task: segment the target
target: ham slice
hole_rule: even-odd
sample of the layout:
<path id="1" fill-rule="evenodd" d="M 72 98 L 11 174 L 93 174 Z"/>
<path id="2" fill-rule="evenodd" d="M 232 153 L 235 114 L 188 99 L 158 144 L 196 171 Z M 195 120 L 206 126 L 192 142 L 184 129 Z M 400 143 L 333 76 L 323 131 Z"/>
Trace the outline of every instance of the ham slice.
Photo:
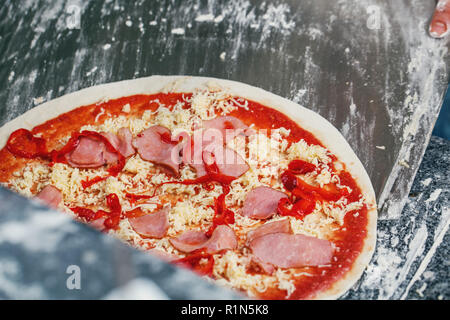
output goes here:
<path id="1" fill-rule="evenodd" d="M 272 233 L 256 238 L 250 243 L 250 247 L 255 257 L 265 263 L 269 263 L 282 268 L 294 268 L 299 267 L 325 265 L 330 263 L 333 255 L 333 248 L 331 242 L 313 237 L 298 234 L 276 233 Z"/>
<path id="2" fill-rule="evenodd" d="M 208 238 L 203 231 L 188 230 L 179 236 L 171 239 L 169 239 L 170 243 L 178 250 L 184 252 L 191 252 L 199 248 L 208 241 Z"/>
<path id="3" fill-rule="evenodd" d="M 87 137 L 81 137 L 79 140 L 78 146 L 70 153 L 66 157 L 67 161 L 72 167 L 83 168 L 96 168 L 101 166 L 105 164 L 105 160 L 103 156 L 104 150 L 105 148 L 104 143 L 98 140 Z"/>
<path id="4" fill-rule="evenodd" d="M 267 219 L 273 216 L 277 211 L 278 203 L 282 198 L 286 198 L 288 196 L 282 192 L 266 186 L 260 186 L 262 187 L 257 187 L 250 191 L 246 196 L 243 207 L 242 211 L 242 215 L 255 219 Z"/>
<path id="5" fill-rule="evenodd" d="M 233 150 L 224 146 L 224 140 L 221 131 L 217 130 L 210 132 L 208 131 L 196 130 L 192 137 L 185 137 L 182 150 L 183 158 L 183 162 L 194 168 L 199 178 L 207 174 L 203 160 L 212 159 L 208 164 L 216 163 L 220 174 L 237 178 L 244 174 L 249 168 L 249 167 L 243 158 Z M 220 117 L 206 122 L 212 121 L 213 124 L 218 119 L 218 122 L 223 122 L 220 118 L 231 118 L 239 122 L 241 121 L 233 117 Z M 246 128 L 246 125 L 241 124 Z"/>
<path id="6" fill-rule="evenodd" d="M 189 165 L 194 168 L 198 176 L 200 173 L 205 176 L 206 172 L 203 162 L 203 142 L 201 136 L 198 131 L 195 131 L 192 137 L 188 135 L 183 137 L 182 148 L 182 159 L 183 163 Z"/>
<path id="7" fill-rule="evenodd" d="M 132 227 L 136 232 L 145 237 L 150 238 L 161 238 L 165 236 L 167 232 L 169 227 L 169 223 L 168 216 L 169 209 L 170 208 L 166 207 L 154 213 L 128 219 Z"/>
<path id="8" fill-rule="evenodd" d="M 83 168 L 96 168 L 108 163 L 113 163 L 117 161 L 119 157 L 115 153 L 108 151 L 105 143 L 96 139 L 88 137 L 81 137 L 79 140 L 78 146 L 70 153 L 66 157 L 67 161 L 72 167 Z M 128 128 L 121 128 L 116 135 L 109 132 L 105 132 L 101 133 L 111 144 L 113 147 L 125 157 L 133 155 L 135 151 L 132 145 L 132 134 Z"/>
<path id="9" fill-rule="evenodd" d="M 47 185 L 37 194 L 36 198 L 38 199 L 47 205 L 53 208 L 57 208 L 62 201 L 62 195 L 59 189 L 51 185 Z"/>
<path id="10" fill-rule="evenodd" d="M 235 234 L 232 228 L 226 225 L 219 225 L 213 232 L 209 240 L 206 242 L 204 247 L 206 248 L 208 253 L 214 253 L 222 250 L 229 249 L 233 249 L 237 248 L 238 242 Z"/>
<path id="11" fill-rule="evenodd" d="M 220 116 L 213 119 L 203 121 L 203 130 L 206 136 L 216 136 L 216 134 L 212 132 L 208 133 L 211 130 L 217 130 L 221 134 L 223 143 L 227 143 L 228 142 L 237 136 L 242 134 L 249 135 L 251 131 L 241 120 L 232 116 Z"/>
<path id="12" fill-rule="evenodd" d="M 201 149 L 194 147 L 193 155 L 191 159 L 184 158 L 184 162 L 192 166 L 196 171 L 197 177 L 201 177 L 207 174 L 204 163 L 204 160 L 211 164 L 215 162 L 219 170 L 219 173 L 223 175 L 237 178 L 239 177 L 248 171 L 249 167 L 242 157 L 232 149 L 218 145 L 209 144 L 203 149 Z"/>
<path id="13" fill-rule="evenodd" d="M 171 141 L 171 133 L 169 129 L 161 126 L 155 125 L 141 132 L 132 142 L 132 144 L 137 150 L 142 159 L 153 162 L 157 164 L 162 165 L 170 169 L 177 174 L 179 173 L 179 167 L 180 159 L 177 144 Z"/>
<path id="14" fill-rule="evenodd" d="M 237 153 L 233 150 L 229 148 L 225 147 L 219 147 L 214 149 L 213 155 L 215 162 L 217 165 L 220 173 L 227 176 L 235 177 L 239 177 L 248 171 L 249 167 L 243 158 Z"/>
<path id="15" fill-rule="evenodd" d="M 248 232 L 246 238 L 247 238 L 246 243 L 249 244 L 255 239 L 264 235 L 274 233 L 291 233 L 291 227 L 289 219 L 284 219 L 282 220 L 275 221 L 267 223 L 266 223 L 260 226 L 256 229 Z"/>
<path id="16" fill-rule="evenodd" d="M 117 134 L 118 140 L 119 138 L 119 143 L 116 148 L 124 157 L 128 157 L 134 154 L 135 150 L 132 144 L 132 141 L 133 137 L 131 132 L 129 128 L 122 128 L 118 130 Z"/>
<path id="17" fill-rule="evenodd" d="M 208 253 L 214 253 L 223 250 L 229 249 L 233 249 L 237 248 L 237 239 L 235 234 L 233 230 L 229 226 L 223 225 L 219 225 L 213 232 L 209 240 L 204 233 L 199 231 L 187 231 L 180 236 L 169 240 L 171 243 L 177 250 L 188 253 L 194 251 L 198 249 L 205 248 Z"/>
<path id="18" fill-rule="evenodd" d="M 133 138 L 131 132 L 128 128 L 122 128 L 118 130 L 117 135 L 109 132 L 105 132 L 101 133 L 117 151 L 118 151 L 126 158 L 134 154 L 135 150 L 132 144 L 132 140 Z M 109 152 L 105 147 L 104 156 L 106 163 L 112 163 L 118 160 L 117 154 Z"/>
<path id="19" fill-rule="evenodd" d="M 272 264 L 261 261 L 260 259 L 254 256 L 251 256 L 250 262 L 248 266 L 249 269 L 257 272 L 261 272 L 270 275 L 272 275 L 275 270 L 275 268 Z"/>

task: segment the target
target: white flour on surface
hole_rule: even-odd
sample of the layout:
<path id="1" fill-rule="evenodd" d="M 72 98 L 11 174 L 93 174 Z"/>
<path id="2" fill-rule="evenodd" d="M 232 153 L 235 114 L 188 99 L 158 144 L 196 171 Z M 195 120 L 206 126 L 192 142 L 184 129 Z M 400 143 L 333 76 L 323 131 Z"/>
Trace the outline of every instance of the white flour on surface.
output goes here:
<path id="1" fill-rule="evenodd" d="M 442 191 L 442 189 L 435 189 L 431 194 L 429 198 L 426 200 L 425 201 L 426 203 L 433 202 L 437 200 Z"/>

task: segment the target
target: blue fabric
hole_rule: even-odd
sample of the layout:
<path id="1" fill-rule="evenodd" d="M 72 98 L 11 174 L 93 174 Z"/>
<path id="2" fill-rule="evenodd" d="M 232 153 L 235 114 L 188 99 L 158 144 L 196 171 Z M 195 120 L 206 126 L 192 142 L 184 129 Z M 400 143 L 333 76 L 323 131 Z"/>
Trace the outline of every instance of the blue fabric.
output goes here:
<path id="1" fill-rule="evenodd" d="M 441 110 L 432 134 L 441 137 L 445 139 L 450 140 L 450 88 L 450 84 L 447 88 L 447 90 Z"/>

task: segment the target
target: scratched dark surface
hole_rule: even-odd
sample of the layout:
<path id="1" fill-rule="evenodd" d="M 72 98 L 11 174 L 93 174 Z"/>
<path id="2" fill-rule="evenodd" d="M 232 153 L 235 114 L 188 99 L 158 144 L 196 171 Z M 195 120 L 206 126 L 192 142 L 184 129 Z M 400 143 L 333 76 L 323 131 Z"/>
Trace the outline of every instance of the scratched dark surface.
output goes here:
<path id="1" fill-rule="evenodd" d="M 447 65 L 449 61 L 445 42 L 428 38 L 425 28 L 433 11 L 434 1 L 317 0 L 263 1 L 236 0 L 186 1 L 177 0 L 157 1 L 61 1 L 14 1 L 2 0 L 0 4 L 0 99 L 0 126 L 39 103 L 92 85 L 158 74 L 180 74 L 219 77 L 244 82 L 267 90 L 297 102 L 321 114 L 341 131 L 366 167 L 379 200 L 380 218 L 387 221 L 402 221 L 401 213 L 432 131 L 448 79 Z M 356 294 L 353 298 L 365 296 Z"/>

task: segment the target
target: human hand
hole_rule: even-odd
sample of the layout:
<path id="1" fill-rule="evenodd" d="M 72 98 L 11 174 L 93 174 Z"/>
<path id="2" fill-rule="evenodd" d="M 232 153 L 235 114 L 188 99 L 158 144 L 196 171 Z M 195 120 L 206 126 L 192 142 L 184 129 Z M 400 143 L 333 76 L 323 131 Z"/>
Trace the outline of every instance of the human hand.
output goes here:
<path id="1" fill-rule="evenodd" d="M 439 0 L 436 6 L 436 9 L 433 15 L 429 29 L 429 34 L 434 38 L 442 38 L 446 36 L 449 32 L 450 24 L 450 0 Z"/>

